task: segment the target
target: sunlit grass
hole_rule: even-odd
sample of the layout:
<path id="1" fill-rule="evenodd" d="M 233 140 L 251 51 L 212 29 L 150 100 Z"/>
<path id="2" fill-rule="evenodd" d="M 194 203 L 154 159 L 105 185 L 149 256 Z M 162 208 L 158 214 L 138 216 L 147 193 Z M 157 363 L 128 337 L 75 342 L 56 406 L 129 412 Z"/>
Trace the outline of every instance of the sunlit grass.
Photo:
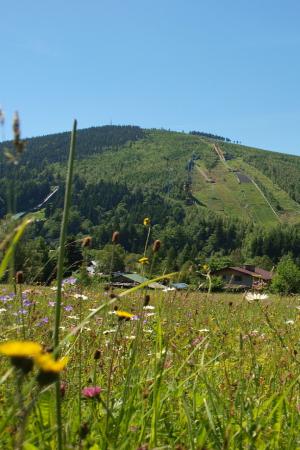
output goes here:
<path id="1" fill-rule="evenodd" d="M 187 293 L 150 293 L 150 308 L 141 309 L 144 293 L 138 290 L 127 297 L 111 299 L 108 292 L 101 289 L 82 290 L 79 286 L 65 284 L 62 296 L 61 353 L 70 359 L 62 375 L 62 391 L 63 438 L 66 448 L 76 448 L 80 441 L 85 448 L 138 448 L 143 444 L 151 448 L 233 448 L 298 448 L 299 405 L 299 351 L 300 335 L 298 309 L 300 298 L 271 298 L 258 302 L 249 303 L 239 294 L 234 295 Z M 28 339 L 41 343 L 46 347 L 52 345 L 53 315 L 55 292 L 49 288 L 30 287 L 22 289 L 26 313 L 24 317 Z M 54 407 L 51 392 L 54 388 L 50 386 L 39 398 L 29 417 L 25 440 L 34 446 L 29 448 L 50 448 L 55 440 Z M 10 362 L 2 357 L 0 394 L 2 405 L 0 415 L 2 430 L 0 441 L 2 448 L 12 448 L 18 407 L 13 400 L 15 385 L 13 373 L 6 374 L 10 369 Z M 10 339 L 22 330 L 18 308 L 8 286 L 3 286 L 0 291 L 1 307 L 0 322 L 3 339 Z M 100 388 L 96 396 L 81 395 L 81 421 L 78 420 L 79 387 L 78 382 L 78 343 L 81 335 L 82 368 L 81 383 L 83 388 Z M 28 389 L 37 372 L 27 375 L 23 396 L 30 398 L 34 391 Z M 102 309 L 78 330 L 79 316 L 85 317 L 103 304 Z M 129 320 L 120 320 L 114 310 L 114 306 L 133 315 Z"/>

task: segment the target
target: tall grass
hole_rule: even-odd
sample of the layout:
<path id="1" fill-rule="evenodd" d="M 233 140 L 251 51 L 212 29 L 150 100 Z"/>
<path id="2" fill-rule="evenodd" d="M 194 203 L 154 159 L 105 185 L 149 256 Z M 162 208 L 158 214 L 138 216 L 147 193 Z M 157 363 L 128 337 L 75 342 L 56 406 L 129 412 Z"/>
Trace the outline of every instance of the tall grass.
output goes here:
<path id="1" fill-rule="evenodd" d="M 38 369 L 25 374 L 11 367 L 9 359 L 2 359 L 0 378 L 0 449 L 23 448 L 27 450 L 66 448 L 131 450 L 170 449 L 299 449 L 300 403 L 299 385 L 300 377 L 300 336 L 299 317 L 300 301 L 297 297 L 281 299 L 274 297 L 262 302 L 247 303 L 240 295 L 217 295 L 210 292 L 211 283 L 209 270 L 205 270 L 210 294 L 196 292 L 178 293 L 148 291 L 149 298 L 144 302 L 144 289 L 154 281 L 173 278 L 176 274 L 158 276 L 126 291 L 115 290 L 113 296 L 100 285 L 94 285 L 88 289 L 78 283 L 63 286 L 64 266 L 64 254 L 71 197 L 72 178 L 76 140 L 76 124 L 75 120 L 71 140 L 59 250 L 56 293 L 49 287 L 19 285 L 18 296 L 11 292 L 11 285 L 0 285 L 0 317 L 1 341 L 18 339 L 22 330 L 28 340 L 42 343 L 45 349 L 52 347 L 55 355 L 66 355 L 70 358 L 67 367 L 56 379 L 43 386 L 37 383 Z M 15 249 L 31 219 L 25 219 L 7 238 L 0 249 L 6 249 L 0 264 L 0 281 L 7 270 Z M 151 237 L 149 221 L 145 245 L 145 258 Z M 150 258 L 150 275 L 154 267 L 155 252 Z"/>
<path id="2" fill-rule="evenodd" d="M 300 421 L 299 370 L 298 346 L 300 335 L 296 298 L 280 300 L 274 297 L 263 305 L 245 303 L 239 295 L 211 295 L 209 299 L 203 294 L 176 295 L 152 292 L 150 305 L 156 309 L 145 310 L 143 320 L 119 321 L 113 310 L 114 305 L 121 303 L 125 310 L 139 311 L 140 295 L 138 289 L 118 298 L 107 299 L 103 290 L 83 290 L 88 300 L 71 299 L 78 289 L 70 286 L 63 294 L 63 300 L 73 305 L 72 314 L 62 310 L 62 323 L 65 327 L 60 344 L 61 353 L 69 355 L 70 360 L 61 380 L 67 387 L 62 402 L 62 421 L 66 442 L 76 447 L 80 441 L 83 448 L 129 449 L 144 446 L 148 448 L 260 448 L 297 448 Z M 24 441 L 33 448 L 47 448 L 54 445 L 56 428 L 52 400 L 48 390 L 40 396 L 29 418 Z M 9 426 L 13 426 L 19 407 L 10 403 L 14 392 L 12 375 L 8 364 L 4 364 L 0 390 L 4 405 L 0 413 L 0 442 L 3 448 L 10 448 L 12 440 Z M 50 344 L 51 321 L 39 328 L 37 316 L 29 332 L 30 339 Z M 55 295 L 48 287 L 39 294 L 32 293 L 30 298 L 38 301 L 41 317 L 49 313 L 48 303 Z M 81 395 L 81 423 L 78 414 L 80 384 L 87 386 L 99 386 L 102 390 L 99 397 L 85 398 Z M 80 336 L 82 347 L 82 375 L 80 383 L 78 376 L 78 345 Z M 33 387 L 29 378 L 24 385 L 23 397 L 29 400 Z M 13 337 L 12 325 L 15 318 L 9 310 L 10 321 L 4 332 Z M 84 318 L 81 324 L 75 322 L 81 309 Z M 95 350 L 100 350 L 100 358 L 94 361 Z M 294 324 L 287 324 L 287 320 L 294 320 Z M 265 311 L 272 322 L 266 320 Z M 31 319 L 25 316 L 26 324 Z"/>
<path id="3" fill-rule="evenodd" d="M 67 230 L 70 205 L 71 205 L 71 192 L 73 176 L 73 170 L 75 153 L 77 121 L 74 120 L 70 146 L 68 165 L 66 182 L 64 206 L 61 226 L 60 241 L 57 270 L 57 291 L 55 313 L 54 334 L 53 339 L 54 351 L 57 352 L 59 341 L 59 330 L 61 314 L 62 284 L 64 269 L 64 265 L 65 245 Z M 62 428 L 61 405 L 60 377 L 57 378 L 56 385 L 56 411 L 57 433 L 57 446 L 58 450 L 61 450 L 63 445 L 62 438 Z"/>

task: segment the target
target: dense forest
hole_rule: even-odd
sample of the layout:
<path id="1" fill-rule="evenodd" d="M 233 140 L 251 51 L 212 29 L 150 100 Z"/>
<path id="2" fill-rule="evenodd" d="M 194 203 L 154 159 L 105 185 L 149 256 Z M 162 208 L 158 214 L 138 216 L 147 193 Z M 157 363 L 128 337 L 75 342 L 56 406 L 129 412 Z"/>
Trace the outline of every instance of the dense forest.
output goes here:
<path id="1" fill-rule="evenodd" d="M 231 139 L 229 138 L 218 135 L 212 133 L 208 133 L 199 131 L 191 131 L 190 134 L 193 135 L 200 136 L 213 139 L 227 142 L 231 142 Z"/>
<path id="2" fill-rule="evenodd" d="M 160 130 L 146 130 L 131 126 L 107 126 L 80 130 L 78 134 L 68 237 L 67 266 L 70 272 L 79 268 L 82 261 L 82 250 L 79 241 L 88 234 L 94 239 L 90 257 L 107 262 L 113 231 L 120 231 L 115 269 L 134 270 L 137 259 L 143 252 L 147 231 L 143 225 L 143 217 L 151 217 L 151 240 L 160 239 L 162 245 L 153 270 L 184 270 L 192 264 L 196 265 L 211 259 L 223 259 L 232 264 L 254 262 L 269 269 L 288 253 L 299 263 L 300 247 L 300 229 L 297 224 L 274 220 L 273 226 L 266 227 L 238 215 L 219 214 L 197 201 L 187 202 L 187 196 L 192 197 L 192 188 L 186 188 L 193 180 L 194 161 L 200 163 L 208 170 L 218 164 L 218 158 L 211 146 L 211 140 L 199 135 L 167 132 Z M 17 269 L 25 270 L 28 280 L 43 281 L 51 279 L 55 270 L 55 252 L 58 242 L 63 204 L 65 176 L 70 133 L 62 133 L 30 139 L 26 143 L 26 148 L 18 165 L 10 164 L 4 156 L 5 148 L 11 148 L 12 143 L 3 143 L 0 147 L 0 214 L 3 223 L 0 233 L 5 234 L 5 217 L 35 208 L 54 188 L 59 188 L 39 213 L 38 219 L 25 234 L 21 248 L 17 252 Z M 222 142 L 224 153 L 231 158 L 240 158 L 266 176 L 296 202 L 300 199 L 300 158 L 240 146 Z M 13 188 L 16 200 L 10 204 L 8 198 Z"/>

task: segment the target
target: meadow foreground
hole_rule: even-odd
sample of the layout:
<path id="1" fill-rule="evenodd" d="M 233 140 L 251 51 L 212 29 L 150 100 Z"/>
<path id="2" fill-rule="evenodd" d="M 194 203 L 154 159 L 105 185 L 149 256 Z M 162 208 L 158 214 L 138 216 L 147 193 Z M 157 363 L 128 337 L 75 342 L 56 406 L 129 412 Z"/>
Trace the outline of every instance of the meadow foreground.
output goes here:
<path id="1" fill-rule="evenodd" d="M 300 336 L 299 319 L 300 297 L 281 298 L 272 296 L 264 300 L 247 302 L 242 294 L 214 294 L 138 291 L 120 299 L 110 292 L 93 288 L 84 291 L 69 279 L 64 283 L 60 357 L 68 357 L 58 370 L 62 398 L 63 448 L 116 449 L 223 449 L 227 448 L 292 449 L 299 448 L 300 406 L 299 389 L 300 365 L 299 352 Z M 0 415 L 1 435 L 0 448 L 16 448 L 22 432 L 25 450 L 55 448 L 55 419 L 54 385 L 51 380 L 41 381 L 41 368 L 39 364 L 22 377 L 11 365 L 9 355 L 2 352 L 1 360 L 0 387 L 1 410 Z M 0 302 L 1 342 L 20 340 L 33 341 L 42 345 L 47 351 L 51 351 L 55 300 L 55 290 L 50 288 L 20 286 L 15 297 L 9 287 L 3 285 L 0 289 Z M 103 307 L 93 316 L 99 306 Z"/>

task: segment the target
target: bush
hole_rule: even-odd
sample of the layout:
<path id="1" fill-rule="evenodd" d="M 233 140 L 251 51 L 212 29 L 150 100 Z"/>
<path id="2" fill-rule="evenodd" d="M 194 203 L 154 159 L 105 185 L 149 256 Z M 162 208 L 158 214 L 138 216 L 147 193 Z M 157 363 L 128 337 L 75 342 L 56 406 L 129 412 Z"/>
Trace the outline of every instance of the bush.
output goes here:
<path id="1" fill-rule="evenodd" d="M 284 294 L 288 294 L 300 292 L 300 269 L 295 263 L 290 255 L 282 257 L 277 267 L 276 273 L 272 281 L 271 287 L 272 291 L 277 293 Z"/>
<path id="2" fill-rule="evenodd" d="M 224 283 L 221 277 L 219 276 L 211 276 L 211 292 L 219 292 L 223 290 L 224 288 Z M 201 287 L 201 291 L 208 291 L 209 289 L 209 282 L 207 278 Z"/>

